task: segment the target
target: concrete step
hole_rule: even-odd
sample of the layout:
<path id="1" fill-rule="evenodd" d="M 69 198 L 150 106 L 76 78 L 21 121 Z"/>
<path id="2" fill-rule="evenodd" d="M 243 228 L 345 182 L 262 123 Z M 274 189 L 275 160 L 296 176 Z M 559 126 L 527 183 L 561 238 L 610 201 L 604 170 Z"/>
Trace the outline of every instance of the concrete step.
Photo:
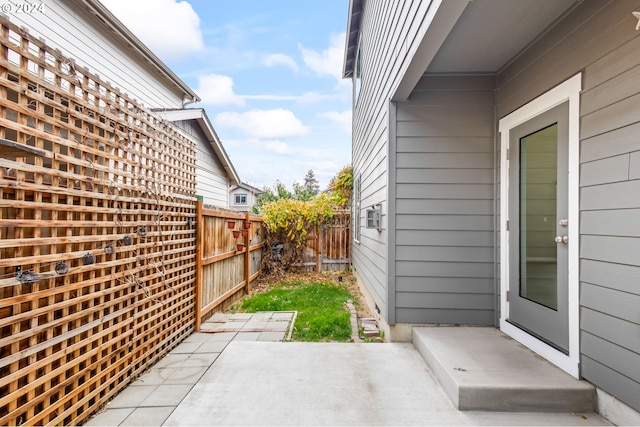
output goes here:
<path id="1" fill-rule="evenodd" d="M 498 330 L 490 327 L 415 327 L 413 331 L 413 344 L 428 364 L 458 410 L 510 411 L 515 412 L 562 412 L 575 413 L 594 412 L 596 408 L 596 389 L 587 382 L 577 380 Z"/>

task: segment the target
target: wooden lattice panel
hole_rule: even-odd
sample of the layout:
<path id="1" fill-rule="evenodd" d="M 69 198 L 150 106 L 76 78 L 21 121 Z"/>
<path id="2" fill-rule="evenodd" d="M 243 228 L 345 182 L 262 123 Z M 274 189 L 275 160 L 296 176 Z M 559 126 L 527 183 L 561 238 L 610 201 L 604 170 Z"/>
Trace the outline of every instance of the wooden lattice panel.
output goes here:
<path id="1" fill-rule="evenodd" d="M 71 425 L 80 422 L 194 329 L 195 309 L 195 195 L 196 151 L 194 142 L 136 102 L 10 23 L 0 19 L 0 425 L 39 424 Z"/>

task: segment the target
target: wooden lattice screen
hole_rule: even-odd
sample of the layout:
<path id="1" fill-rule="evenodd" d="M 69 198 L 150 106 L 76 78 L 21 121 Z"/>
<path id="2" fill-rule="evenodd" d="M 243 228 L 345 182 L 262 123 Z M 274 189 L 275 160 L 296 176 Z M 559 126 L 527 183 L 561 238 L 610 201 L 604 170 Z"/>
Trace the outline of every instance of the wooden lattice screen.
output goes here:
<path id="1" fill-rule="evenodd" d="M 195 143 L 128 97 L 5 20 L 0 22 L 0 425 L 39 424 L 73 425 L 80 422 L 193 330 L 195 311 Z"/>

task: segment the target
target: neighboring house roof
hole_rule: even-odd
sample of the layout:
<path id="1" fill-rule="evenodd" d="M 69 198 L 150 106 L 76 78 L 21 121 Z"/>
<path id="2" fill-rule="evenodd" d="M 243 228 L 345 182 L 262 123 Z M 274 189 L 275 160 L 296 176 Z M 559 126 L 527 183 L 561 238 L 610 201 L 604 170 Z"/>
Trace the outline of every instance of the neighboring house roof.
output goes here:
<path id="1" fill-rule="evenodd" d="M 165 64 L 152 52 L 103 5 L 97 0 L 65 0 L 69 3 L 75 5 L 75 7 L 83 7 L 100 22 L 118 37 L 121 39 L 124 44 L 139 55 L 142 59 L 150 64 L 166 79 L 173 85 L 179 88 L 184 94 L 183 106 L 189 103 L 198 102 L 202 99 L 190 88 Z"/>
<path id="2" fill-rule="evenodd" d="M 211 146 L 226 172 L 232 184 L 236 185 L 242 183 L 217 134 L 208 118 L 204 109 L 198 108 L 192 108 L 190 109 L 154 109 L 153 111 L 164 119 L 171 121 L 195 120 L 198 124 L 205 135 Z"/>
<path id="3" fill-rule="evenodd" d="M 253 193 L 257 195 L 264 193 L 264 191 L 245 183 L 239 183 L 241 184 L 231 186 L 229 191 L 232 192 L 240 188 L 242 188 Z"/>
<path id="4" fill-rule="evenodd" d="M 345 54 L 343 68 L 343 78 L 350 78 L 352 77 L 355 65 L 355 59 L 357 54 L 358 38 L 360 27 L 361 16 L 363 7 L 363 0 L 350 0 L 349 5 L 349 14 L 347 28 L 347 33 L 345 49 Z"/>

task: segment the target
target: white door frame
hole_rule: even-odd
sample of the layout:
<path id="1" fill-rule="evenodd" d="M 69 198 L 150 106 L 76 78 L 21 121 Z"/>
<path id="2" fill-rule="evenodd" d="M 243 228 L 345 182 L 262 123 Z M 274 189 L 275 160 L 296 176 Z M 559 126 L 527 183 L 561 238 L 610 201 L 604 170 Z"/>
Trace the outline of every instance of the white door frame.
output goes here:
<path id="1" fill-rule="evenodd" d="M 573 376 L 579 378 L 579 254 L 579 107 L 582 75 L 579 73 L 508 115 L 499 121 L 500 143 L 500 295 L 500 330 L 507 334 Z M 509 287 L 509 238 L 507 226 L 509 218 L 509 163 L 507 155 L 509 144 L 510 130 L 546 111 L 567 101 L 569 102 L 569 137 L 568 192 L 568 236 L 569 240 L 568 251 L 568 296 L 569 354 L 567 355 L 509 323 L 509 303 L 506 298 Z"/>

